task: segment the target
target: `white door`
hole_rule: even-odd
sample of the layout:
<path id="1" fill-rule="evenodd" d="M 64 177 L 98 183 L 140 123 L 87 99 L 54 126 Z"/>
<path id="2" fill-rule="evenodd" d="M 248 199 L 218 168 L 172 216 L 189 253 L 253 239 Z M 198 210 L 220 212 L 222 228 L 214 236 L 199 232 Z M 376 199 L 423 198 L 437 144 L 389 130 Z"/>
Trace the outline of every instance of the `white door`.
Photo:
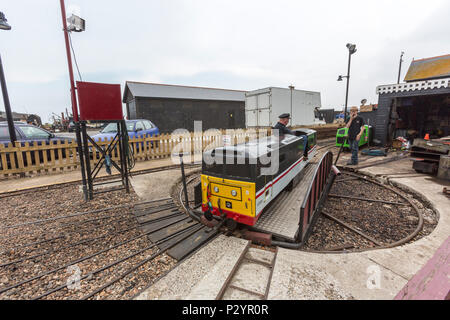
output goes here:
<path id="1" fill-rule="evenodd" d="M 246 113 L 246 126 L 249 127 L 255 127 L 258 125 L 257 122 L 257 111 L 259 111 L 255 109 L 253 110 L 246 110 L 245 115 Z"/>
<path id="2" fill-rule="evenodd" d="M 267 109 L 259 109 L 258 112 L 258 126 L 265 126 L 263 127 L 271 126 L 270 119 L 270 109 L 266 108 Z"/>

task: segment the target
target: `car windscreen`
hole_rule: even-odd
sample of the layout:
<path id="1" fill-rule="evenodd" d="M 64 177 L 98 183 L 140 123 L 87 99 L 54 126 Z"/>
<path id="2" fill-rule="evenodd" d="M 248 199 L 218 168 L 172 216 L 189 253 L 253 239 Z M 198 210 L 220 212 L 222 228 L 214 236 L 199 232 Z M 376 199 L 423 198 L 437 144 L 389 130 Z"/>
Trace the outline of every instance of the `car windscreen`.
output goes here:
<path id="1" fill-rule="evenodd" d="M 117 132 L 117 124 L 115 123 L 110 123 L 100 132 L 103 133 L 110 133 Z M 127 131 L 134 131 L 134 122 L 126 122 Z"/>
<path id="2" fill-rule="evenodd" d="M 20 128 L 24 134 L 26 138 L 39 138 L 46 139 L 50 137 L 50 134 L 47 132 L 41 129 L 31 126 L 22 126 Z"/>

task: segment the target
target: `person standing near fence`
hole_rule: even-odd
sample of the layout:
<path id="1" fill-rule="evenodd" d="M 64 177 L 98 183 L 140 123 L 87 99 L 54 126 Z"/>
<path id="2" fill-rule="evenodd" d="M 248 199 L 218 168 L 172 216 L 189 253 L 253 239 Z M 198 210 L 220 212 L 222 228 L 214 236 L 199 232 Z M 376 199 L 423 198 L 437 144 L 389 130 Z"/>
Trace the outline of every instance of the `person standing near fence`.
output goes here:
<path id="1" fill-rule="evenodd" d="M 358 165 L 358 160 L 359 142 L 363 133 L 365 128 L 364 125 L 364 119 L 358 115 L 358 107 L 351 107 L 350 112 L 350 118 L 346 120 L 348 131 L 348 142 L 352 153 L 351 160 L 346 165 Z"/>

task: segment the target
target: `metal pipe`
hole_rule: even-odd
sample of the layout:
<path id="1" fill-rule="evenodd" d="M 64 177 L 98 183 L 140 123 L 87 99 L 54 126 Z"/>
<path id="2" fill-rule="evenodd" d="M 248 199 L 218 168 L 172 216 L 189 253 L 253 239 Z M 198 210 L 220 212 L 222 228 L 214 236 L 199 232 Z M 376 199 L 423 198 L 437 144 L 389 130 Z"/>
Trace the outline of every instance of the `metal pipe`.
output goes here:
<path id="1" fill-rule="evenodd" d="M 3 97 L 8 126 L 10 136 L 10 140 L 14 148 L 14 143 L 17 141 L 11 109 L 6 83 L 3 66 L 1 56 L 0 57 L 0 78 L 1 86 Z"/>
<path id="2" fill-rule="evenodd" d="M 341 174 L 340 170 L 334 165 L 331 166 L 333 172 L 335 176 L 340 176 Z"/>
<path id="3" fill-rule="evenodd" d="M 189 208 L 189 204 L 187 187 L 186 180 L 185 172 L 184 168 L 183 155 L 182 153 L 179 154 L 180 160 L 180 165 L 181 169 L 183 186 L 184 192 L 185 202 L 186 208 Z"/>

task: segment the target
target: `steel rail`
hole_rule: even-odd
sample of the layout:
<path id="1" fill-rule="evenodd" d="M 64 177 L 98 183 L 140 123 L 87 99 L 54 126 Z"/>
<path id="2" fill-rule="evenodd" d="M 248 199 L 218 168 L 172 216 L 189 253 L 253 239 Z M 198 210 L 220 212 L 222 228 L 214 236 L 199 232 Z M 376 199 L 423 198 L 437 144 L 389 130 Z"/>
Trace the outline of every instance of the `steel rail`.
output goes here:
<path id="1" fill-rule="evenodd" d="M 70 185 L 77 184 L 82 182 L 82 180 L 75 180 L 73 181 L 65 182 L 43 186 L 34 187 L 22 190 L 9 191 L 0 193 L 0 199 L 12 196 L 17 196 L 29 193 L 40 191 L 41 189 L 45 189 L 49 190 Z M 156 168 L 145 169 L 134 171 L 136 172 L 131 172 L 130 176 L 135 176 L 140 175 L 157 172 L 168 170 L 178 169 L 180 165 L 170 165 L 172 166 L 167 166 Z M 120 174 L 112 174 L 114 175 L 99 178 L 99 181 L 105 181 L 111 179 L 120 177 Z M 189 168 L 201 166 L 201 164 L 197 164 L 185 164 L 185 167 Z"/>
<path id="2" fill-rule="evenodd" d="M 158 241 L 147 247 L 139 250 L 138 251 L 118 260 L 115 261 L 101 268 L 87 274 L 80 278 L 79 281 L 86 279 L 90 276 L 98 273 L 108 269 L 114 266 L 132 258 L 159 245 L 176 237 L 185 232 L 189 229 L 195 227 L 193 226 L 175 233 L 170 236 Z M 67 284 L 64 284 L 50 290 L 42 294 L 37 297 L 32 298 L 31 300 L 38 300 L 51 294 L 67 287 Z M 191 235 L 190 233 L 186 238 Z M 192 233 L 192 234 L 198 231 L 198 230 Z M 184 240 L 185 238 L 181 239 Z"/>
<path id="3" fill-rule="evenodd" d="M 58 228 L 65 228 L 73 226 L 80 226 L 86 223 L 95 222 L 100 220 L 104 220 L 114 218 L 121 217 L 125 214 L 115 214 L 117 215 L 112 215 L 90 219 L 79 221 L 71 222 L 64 224 L 58 226 Z M 118 222 L 125 219 L 131 219 L 134 217 L 138 217 L 171 209 L 176 206 L 170 203 L 159 206 L 152 207 L 146 209 L 151 209 L 162 208 L 158 210 L 139 215 L 135 215 L 131 217 L 128 217 L 112 220 L 109 222 Z M 43 230 L 36 230 L 30 231 L 26 233 L 20 233 L 20 235 L 28 235 L 33 234 L 37 232 L 43 232 L 48 231 L 45 229 Z M 65 235 L 72 233 L 80 233 L 85 230 L 77 230 L 62 234 Z M 16 234 L 2 240 L 6 241 L 13 239 L 18 235 Z M 55 237 L 48 240 L 52 240 L 60 238 L 59 236 Z M 48 227 L 48 225 L 45 226 Z M 30 245 L 25 245 L 28 246 Z"/>
<path id="4" fill-rule="evenodd" d="M 155 230 L 149 231 L 135 237 L 131 239 L 127 240 L 108 248 L 103 249 L 92 254 L 75 260 L 57 268 L 43 273 L 10 286 L 2 288 L 0 288 L 0 294 L 27 283 L 61 270 L 70 266 L 84 261 L 119 247 L 131 242 L 137 240 L 167 227 L 165 226 Z M 181 221 L 176 221 L 168 225 L 169 226 L 179 222 Z"/>
<path id="5" fill-rule="evenodd" d="M 350 230 L 354 232 L 373 243 L 379 246 L 383 246 L 383 244 L 375 239 L 369 236 L 358 230 L 354 227 L 333 216 L 323 211 L 320 213 L 322 214 L 329 219 L 336 222 L 341 225 Z"/>
<path id="6" fill-rule="evenodd" d="M 327 196 L 334 198 L 340 198 L 354 200 L 372 202 L 376 202 L 388 204 L 403 206 L 407 206 L 410 204 L 406 203 L 392 202 L 383 200 L 373 199 L 363 198 L 359 197 L 347 196 L 334 194 L 330 194 Z"/>
<path id="7" fill-rule="evenodd" d="M 84 230 L 80 230 L 70 231 L 66 233 L 61 234 L 53 238 L 38 241 L 31 243 L 23 245 L 16 246 L 3 251 L 0 254 L 3 254 L 13 249 L 31 246 L 51 241 L 55 241 L 59 239 L 66 238 L 68 235 L 76 233 L 81 234 L 89 231 L 95 227 Z M 111 222 L 120 222 L 129 220 L 133 220 L 139 217 L 152 215 L 152 214 L 167 210 L 176 210 L 175 205 L 170 207 L 165 207 L 155 211 L 147 212 L 138 215 L 134 215 L 110 221 Z M 156 222 L 170 217 L 162 217 L 157 219 L 152 220 L 152 222 Z M 102 218 L 100 219 L 106 219 L 115 217 L 119 217 L 122 215 L 116 215 Z M 83 224 L 87 221 L 83 221 L 79 224 Z M 157 208 L 161 208 L 159 207 L 152 207 L 152 209 Z M 77 223 L 72 223 L 73 225 L 77 225 Z M 95 220 L 100 220 L 98 219 L 92 219 Z M 29 234 L 34 232 L 30 232 Z"/>
<path id="8" fill-rule="evenodd" d="M 185 229 L 179 234 L 177 236 L 185 232 L 189 233 L 187 235 L 182 237 L 162 250 L 160 250 L 149 257 L 143 260 L 133 267 L 129 269 L 125 272 L 109 281 L 104 285 L 87 295 L 81 298 L 81 300 L 86 300 L 92 297 L 102 291 L 108 287 L 124 278 L 131 273 L 135 271 L 139 268 L 152 260 L 158 256 L 162 255 L 164 253 L 179 243 L 183 241 L 200 230 L 206 226 L 200 225 L 195 225 L 191 227 L 194 230 L 190 232 Z M 171 239 L 165 240 L 167 241 Z"/>
<path id="9" fill-rule="evenodd" d="M 89 214 L 112 210 L 127 207 L 131 207 L 138 206 L 144 204 L 154 203 L 155 202 L 167 200 L 171 200 L 171 198 L 163 198 L 161 199 L 141 202 L 137 203 L 133 203 L 116 206 L 99 209 L 89 211 L 81 212 L 75 212 L 75 213 L 63 216 L 59 216 L 50 218 L 37 220 L 23 223 L 10 226 L 4 226 L 0 228 L 0 230 L 20 227 L 21 226 L 26 226 L 34 224 L 38 224 L 40 223 L 68 218 Z"/>
<path id="10" fill-rule="evenodd" d="M 111 232 L 98 237 L 85 239 L 75 243 L 70 244 L 66 246 L 57 248 L 57 250 L 52 250 L 50 249 L 45 252 L 31 256 L 23 257 L 23 258 L 8 262 L 1 264 L 0 263 L 0 267 L 5 267 L 10 265 L 19 263 L 24 261 L 41 257 L 50 254 L 59 252 L 62 250 L 78 246 L 86 243 L 89 242 L 101 239 L 109 236 L 113 236 L 117 235 L 122 234 L 131 230 L 135 230 L 140 227 L 137 224 L 136 226 L 115 232 Z M 95 242 L 90 245 L 94 245 L 98 243 L 100 242 Z"/>
<path id="11" fill-rule="evenodd" d="M 389 190 L 398 195 L 409 203 L 411 207 L 415 210 L 418 216 L 419 220 L 416 228 L 414 231 L 404 238 L 392 243 L 384 244 L 381 246 L 374 248 L 364 248 L 355 250 L 347 251 L 337 251 L 315 250 L 308 250 L 302 249 L 306 252 L 328 254 L 338 254 L 350 252 L 361 252 L 391 248 L 405 244 L 411 240 L 419 234 L 423 227 L 423 215 L 417 207 L 412 201 L 412 200 L 405 196 L 401 193 L 390 186 L 359 176 L 354 173 L 345 172 L 345 174 L 365 180 L 370 183 L 373 183 L 381 187 Z"/>
<path id="12" fill-rule="evenodd" d="M 359 178 L 346 178 L 342 179 L 337 179 L 336 178 L 335 183 L 342 182 L 352 181 L 359 180 Z"/>
<path id="13" fill-rule="evenodd" d="M 67 235 L 76 233 L 81 234 L 95 228 L 95 226 L 88 226 L 88 228 L 82 229 L 77 229 L 75 230 L 57 234 L 54 238 L 46 239 L 46 242 L 54 240 L 60 239 L 67 236 Z M 75 226 L 79 227 L 84 224 L 90 222 L 95 222 L 101 220 L 105 220 L 111 218 L 118 217 L 118 215 L 114 215 L 116 216 L 104 217 L 98 218 L 85 221 L 77 222 L 72 222 L 58 227 L 61 228 L 66 228 Z M 42 230 L 34 230 L 26 233 L 22 233 L 19 235 L 32 235 L 39 232 L 45 232 L 48 230 L 46 229 Z M 122 218 L 116 219 L 109 221 L 112 222 L 121 222 L 121 221 L 133 219 L 133 217 L 126 217 Z M 7 241 L 15 238 L 18 234 L 13 235 L 3 240 Z M 34 245 L 32 242 L 23 246 L 29 246 Z M 42 242 L 41 241 L 36 242 Z"/>

